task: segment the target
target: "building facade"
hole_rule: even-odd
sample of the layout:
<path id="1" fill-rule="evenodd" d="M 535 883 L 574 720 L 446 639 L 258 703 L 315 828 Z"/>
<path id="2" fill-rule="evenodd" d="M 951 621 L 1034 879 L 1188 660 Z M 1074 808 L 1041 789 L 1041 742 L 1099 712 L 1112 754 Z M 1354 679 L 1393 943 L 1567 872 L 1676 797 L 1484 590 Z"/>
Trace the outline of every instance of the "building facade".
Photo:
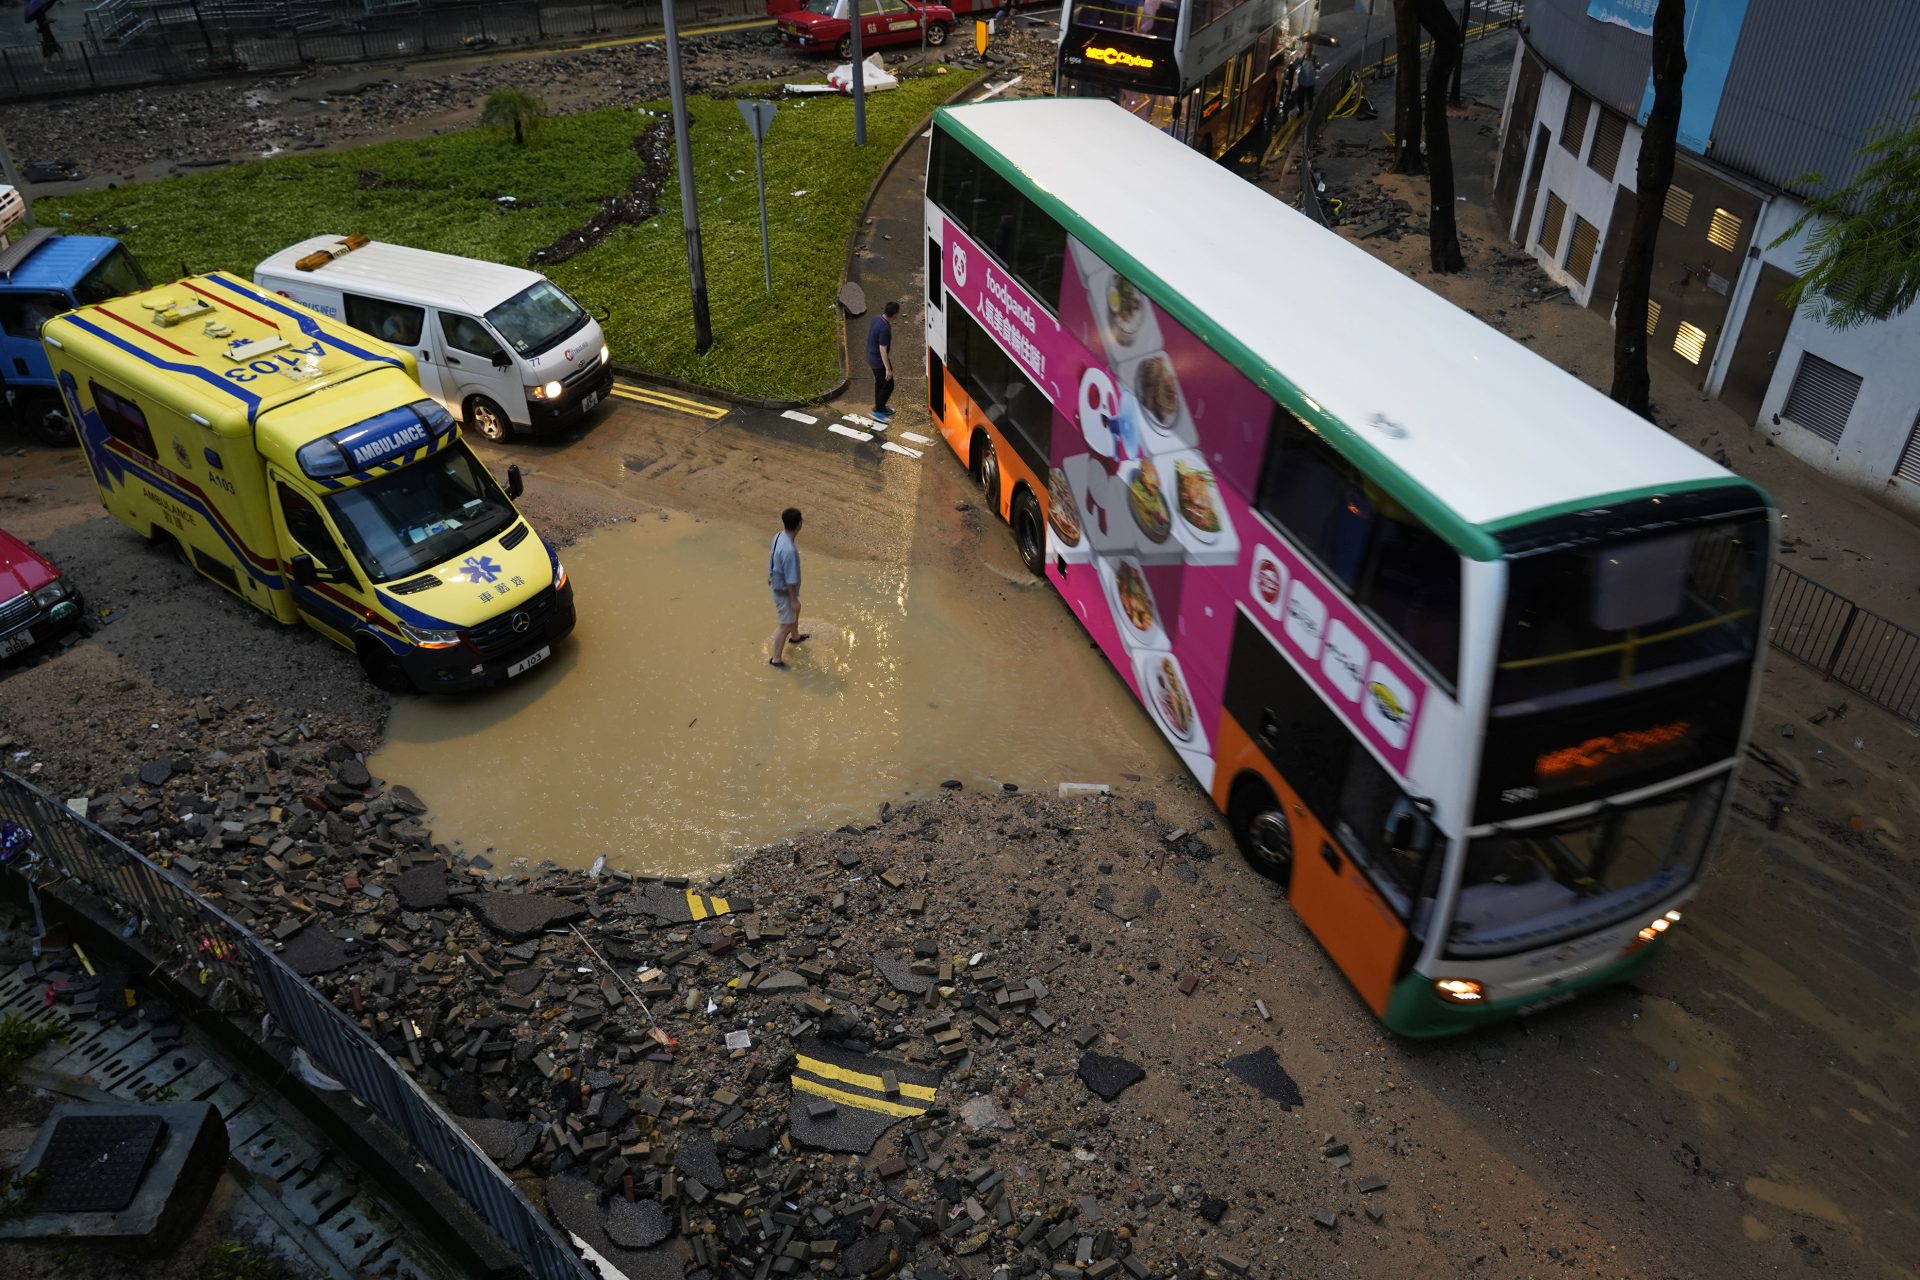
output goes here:
<path id="1" fill-rule="evenodd" d="M 1920 307 L 1841 332 L 1779 298 L 1801 271 L 1806 235 L 1775 245 L 1801 215 L 1808 173 L 1844 185 L 1865 165 L 1859 151 L 1876 126 L 1901 127 L 1912 117 L 1920 87 L 1920 3 L 1902 0 L 1688 0 L 1688 62 L 1677 162 L 1657 245 L 1647 325 L 1650 359 L 1684 374 L 1704 394 L 1719 398 L 1799 457 L 1920 518 Z M 1641 124 L 1651 103 L 1651 19 L 1656 0 L 1530 0 L 1508 90 L 1494 197 L 1510 232 L 1581 304 L 1612 313 L 1634 202 Z"/>

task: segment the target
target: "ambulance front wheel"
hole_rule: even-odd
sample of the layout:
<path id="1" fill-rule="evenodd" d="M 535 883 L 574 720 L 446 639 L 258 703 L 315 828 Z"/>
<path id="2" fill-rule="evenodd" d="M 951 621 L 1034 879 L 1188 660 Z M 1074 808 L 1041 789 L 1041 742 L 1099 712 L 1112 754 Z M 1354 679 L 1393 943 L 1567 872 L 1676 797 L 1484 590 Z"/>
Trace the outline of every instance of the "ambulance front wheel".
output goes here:
<path id="1" fill-rule="evenodd" d="M 485 396 L 476 396 L 469 401 L 467 407 L 468 425 L 488 440 L 498 443 L 511 439 L 513 432 L 511 419 L 497 403 Z"/>
<path id="2" fill-rule="evenodd" d="M 369 682 L 382 691 L 396 694 L 413 692 L 415 687 L 395 656 L 376 640 L 364 638 L 356 645 L 360 661 Z"/>

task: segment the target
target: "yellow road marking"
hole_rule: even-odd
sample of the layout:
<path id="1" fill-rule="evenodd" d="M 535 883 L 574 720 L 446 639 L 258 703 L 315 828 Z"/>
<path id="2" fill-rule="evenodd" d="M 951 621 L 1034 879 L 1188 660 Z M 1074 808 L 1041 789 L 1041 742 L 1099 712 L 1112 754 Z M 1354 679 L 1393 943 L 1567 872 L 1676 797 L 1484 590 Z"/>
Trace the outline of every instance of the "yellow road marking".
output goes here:
<path id="1" fill-rule="evenodd" d="M 914 1117 L 924 1114 L 927 1108 L 875 1099 L 839 1090 L 796 1075 L 790 1080 L 794 1089 L 830 1100 L 840 1105 L 901 1117 Z"/>
<path id="2" fill-rule="evenodd" d="M 699 403 L 648 391 L 640 391 L 617 383 L 610 394 L 629 401 L 716 420 L 725 416 L 728 409 Z"/>
<path id="3" fill-rule="evenodd" d="M 549 56 L 574 52 L 664 41 L 664 32 L 645 35 L 616 38 L 540 51 L 538 56 Z M 681 31 L 682 38 L 706 34 L 715 34 L 775 25 L 772 19 L 767 18 L 726 24 L 699 27 Z"/>
<path id="4" fill-rule="evenodd" d="M 690 889 L 685 891 L 688 908 L 693 921 L 698 923 L 708 918 L 730 914 L 730 905 L 727 899 L 718 897 L 708 899 Z"/>
<path id="5" fill-rule="evenodd" d="M 675 403 L 697 410 L 705 411 L 719 408 L 701 401 L 678 395 L 662 389 L 621 383 L 616 383 L 614 388 L 626 392 L 655 398 L 662 401 Z M 720 407 L 719 412 L 725 413 L 725 409 Z"/>
<path id="6" fill-rule="evenodd" d="M 795 1055 L 799 1069 L 825 1078 L 884 1092 L 884 1084 L 881 1077 L 855 1071 L 801 1055 Z M 934 1100 L 936 1091 L 934 1087 L 911 1084 L 903 1081 L 899 1085 L 899 1092 L 903 1096 L 921 1099 L 930 1102 Z"/>

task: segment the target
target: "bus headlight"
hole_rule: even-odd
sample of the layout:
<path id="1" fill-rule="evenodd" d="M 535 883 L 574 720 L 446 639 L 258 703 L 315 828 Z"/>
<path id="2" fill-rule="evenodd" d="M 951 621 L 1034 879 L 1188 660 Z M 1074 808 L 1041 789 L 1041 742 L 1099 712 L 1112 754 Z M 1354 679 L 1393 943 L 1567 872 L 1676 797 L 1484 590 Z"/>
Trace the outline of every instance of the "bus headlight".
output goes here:
<path id="1" fill-rule="evenodd" d="M 1463 1004 L 1476 1003 L 1483 999 L 1483 985 L 1477 980 L 1453 978 L 1437 979 L 1434 984 L 1436 992 L 1442 999 L 1450 1002 Z"/>
<path id="2" fill-rule="evenodd" d="M 459 632 L 452 630 L 441 630 L 417 628 L 401 621 L 400 628 L 403 634 L 410 642 L 418 647 L 428 649 L 445 649 L 458 646 L 461 641 Z"/>
<path id="3" fill-rule="evenodd" d="M 1680 909 L 1673 909 L 1654 919 L 1649 924 L 1638 931 L 1638 937 L 1641 942 L 1651 942 L 1667 931 L 1683 917 Z"/>

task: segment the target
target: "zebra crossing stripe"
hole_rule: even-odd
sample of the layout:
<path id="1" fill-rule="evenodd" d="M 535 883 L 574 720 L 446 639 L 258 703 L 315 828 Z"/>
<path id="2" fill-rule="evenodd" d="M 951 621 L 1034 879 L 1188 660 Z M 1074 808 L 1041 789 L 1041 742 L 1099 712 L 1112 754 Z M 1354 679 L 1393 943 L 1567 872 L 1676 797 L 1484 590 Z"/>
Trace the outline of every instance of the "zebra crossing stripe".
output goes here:
<path id="1" fill-rule="evenodd" d="M 891 441 L 883 442 L 882 448 L 887 451 L 905 455 L 917 459 L 923 456 L 921 451 L 902 446 Z"/>
<path id="2" fill-rule="evenodd" d="M 818 422 L 818 418 L 790 408 L 782 414 L 783 418 L 795 421 L 805 425 L 813 425 Z"/>
<path id="3" fill-rule="evenodd" d="M 828 426 L 829 431 L 864 442 L 873 440 L 873 436 L 869 433 L 860 431 L 835 423 Z"/>

